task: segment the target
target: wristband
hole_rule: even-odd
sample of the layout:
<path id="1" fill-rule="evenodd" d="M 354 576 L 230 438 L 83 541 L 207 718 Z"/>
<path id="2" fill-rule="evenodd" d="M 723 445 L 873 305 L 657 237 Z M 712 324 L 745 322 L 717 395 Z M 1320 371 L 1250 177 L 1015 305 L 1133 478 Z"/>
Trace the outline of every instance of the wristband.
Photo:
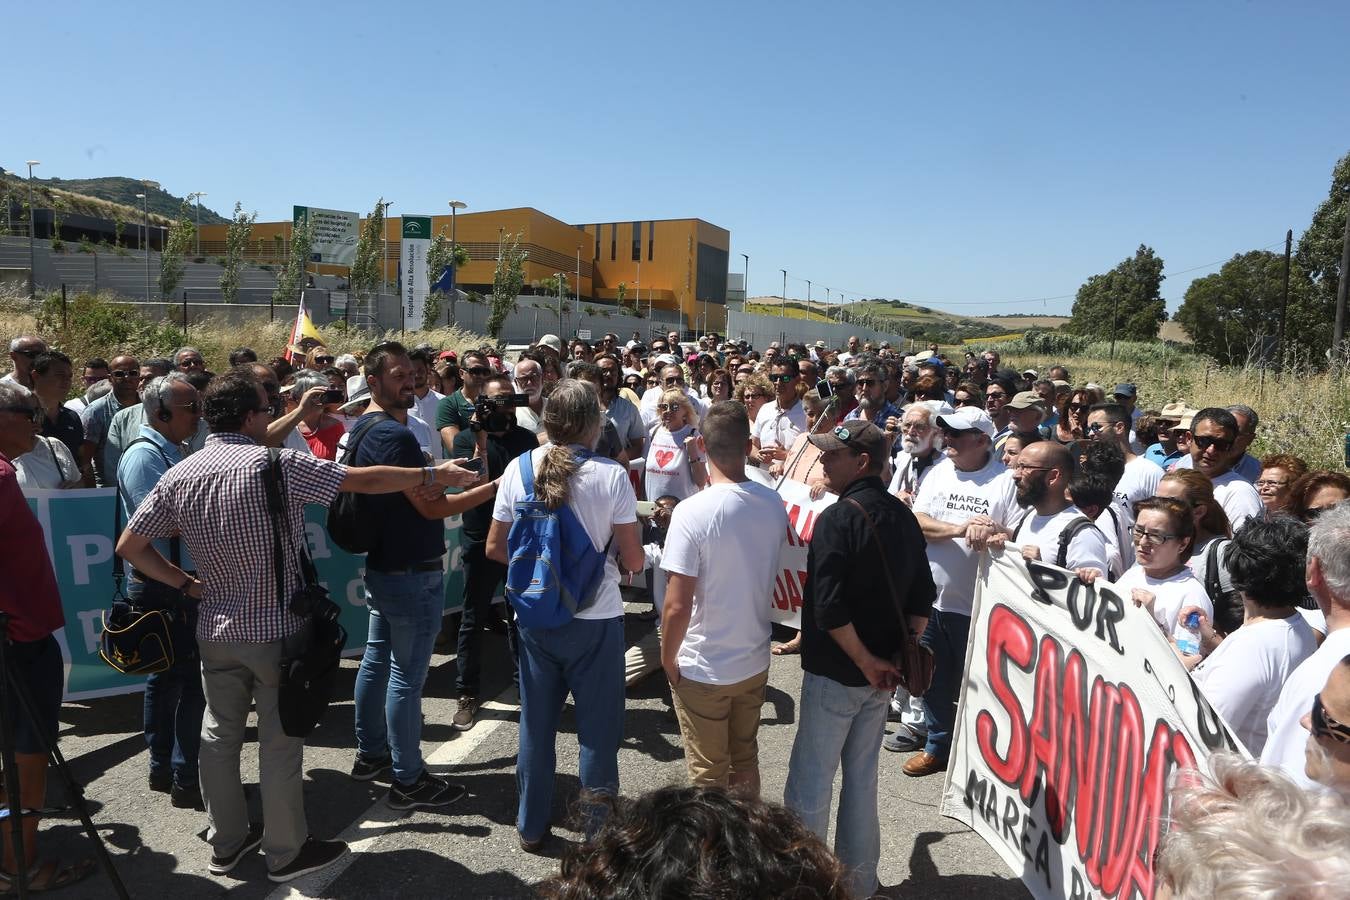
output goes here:
<path id="1" fill-rule="evenodd" d="M 435 471 L 432 467 L 428 466 L 424 468 L 424 485 L 430 486 L 436 482 L 436 476 Z"/>

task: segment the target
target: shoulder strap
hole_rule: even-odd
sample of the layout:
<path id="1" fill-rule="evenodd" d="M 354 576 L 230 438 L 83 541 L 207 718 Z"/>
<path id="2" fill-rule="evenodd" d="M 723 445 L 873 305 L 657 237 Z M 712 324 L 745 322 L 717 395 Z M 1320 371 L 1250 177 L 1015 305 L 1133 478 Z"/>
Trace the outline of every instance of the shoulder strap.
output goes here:
<path id="1" fill-rule="evenodd" d="M 887 553 L 872 518 L 865 508 L 854 497 L 843 498 L 861 513 L 868 527 L 873 541 L 877 547 L 883 566 L 891 599 L 899 620 L 902 629 L 907 629 L 906 616 L 901 604 L 890 567 Z"/>
<path id="2" fill-rule="evenodd" d="M 353 431 L 348 439 L 346 448 L 340 462 L 347 465 L 354 460 L 359 442 L 373 426 L 383 421 L 393 419 L 388 413 L 381 412 L 370 420 L 363 424 Z"/>
<path id="3" fill-rule="evenodd" d="M 281 494 L 279 452 L 276 448 L 268 448 L 268 464 L 264 472 L 264 481 L 271 524 L 274 573 L 277 600 L 284 610 L 288 608 L 287 599 L 285 595 L 284 571 L 285 563 L 281 534 L 284 527 L 284 505 Z"/>
<path id="4" fill-rule="evenodd" d="M 1022 516 L 1014 530 L 1012 536 L 1012 540 L 1014 543 L 1018 543 L 1023 528 L 1034 513 L 1028 510 L 1028 514 Z"/>
<path id="5" fill-rule="evenodd" d="M 534 471 L 532 459 L 533 449 L 521 454 L 519 467 L 521 475 L 523 492 L 526 497 L 533 497 L 534 489 Z"/>
<path id="6" fill-rule="evenodd" d="M 286 515 L 286 506 L 284 500 L 284 475 L 280 462 L 280 448 L 268 448 L 268 461 L 267 476 L 269 496 L 269 506 L 272 510 L 274 524 L 278 539 L 283 531 L 290 537 L 290 530 Z M 317 584 L 318 580 L 317 571 L 309 555 L 306 536 L 302 533 L 296 546 L 296 551 L 300 564 L 302 577 L 307 585 Z M 279 595 L 283 606 L 290 607 L 284 594 L 284 584 L 279 569 L 277 578 Z"/>
<path id="7" fill-rule="evenodd" d="M 1216 601 L 1221 591 L 1219 572 L 1219 553 L 1220 545 L 1225 542 L 1221 538 L 1213 541 L 1207 551 L 1206 556 L 1205 590 L 1211 601 Z"/>
<path id="8" fill-rule="evenodd" d="M 1062 568 L 1066 567 L 1068 552 L 1073 539 L 1085 528 L 1096 528 L 1095 524 L 1086 516 L 1079 516 L 1069 523 L 1060 533 L 1056 565 Z"/>

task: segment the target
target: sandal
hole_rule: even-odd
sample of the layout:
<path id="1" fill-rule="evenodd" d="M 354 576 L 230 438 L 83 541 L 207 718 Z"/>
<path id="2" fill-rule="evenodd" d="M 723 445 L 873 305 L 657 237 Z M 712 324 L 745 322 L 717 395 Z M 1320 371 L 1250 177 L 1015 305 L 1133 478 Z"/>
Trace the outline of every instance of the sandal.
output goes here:
<path id="1" fill-rule="evenodd" d="M 780 656 L 800 654 L 801 650 L 801 639 L 798 637 L 788 642 L 773 646 L 771 651 L 773 655 Z"/>
<path id="2" fill-rule="evenodd" d="M 90 875 L 96 867 L 94 859 L 85 859 L 77 862 L 64 864 L 54 860 L 36 861 L 27 873 L 27 882 L 28 890 L 34 892 L 51 891 L 77 883 Z M 17 877 L 13 874 L 0 870 L 0 896 L 17 896 Z"/>

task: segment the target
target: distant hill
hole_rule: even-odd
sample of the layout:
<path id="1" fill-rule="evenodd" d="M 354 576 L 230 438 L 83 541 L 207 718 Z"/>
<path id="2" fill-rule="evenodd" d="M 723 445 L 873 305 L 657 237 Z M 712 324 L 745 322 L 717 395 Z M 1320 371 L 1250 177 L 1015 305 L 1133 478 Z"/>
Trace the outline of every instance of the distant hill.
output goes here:
<path id="1" fill-rule="evenodd" d="M 787 316 L 794 318 L 807 318 L 822 321 L 839 321 L 841 316 L 847 321 L 870 324 L 878 330 L 902 334 L 920 341 L 935 341 L 942 344 L 959 343 L 966 340 L 1016 335 L 1033 325 L 1044 328 L 1054 328 L 1066 321 L 1068 317 L 1058 317 L 1012 314 L 992 317 L 980 316 L 965 316 L 897 300 L 867 300 L 853 301 L 840 305 L 789 299 L 786 305 Z M 779 297 L 750 297 L 746 305 L 747 312 L 778 315 L 782 306 Z"/>
<path id="2" fill-rule="evenodd" d="M 138 218 L 142 208 L 142 201 L 136 198 L 137 193 L 146 193 L 151 218 L 176 219 L 184 199 L 165 191 L 156 182 L 116 176 L 88 179 L 34 178 L 34 185 L 39 193 L 34 205 L 40 208 L 45 205 L 43 198 L 51 196 L 48 191 L 59 192 L 59 195 L 76 195 L 67 199 L 67 205 L 77 210 L 81 207 L 78 197 L 92 198 L 133 210 Z M 222 224 L 230 221 L 203 204 L 201 211 L 201 223 L 206 224 Z M 12 182 L 22 197 L 28 181 L 23 172 L 3 172 L 3 177 Z M 104 214 L 95 204 L 87 212 L 98 215 Z M 134 218 L 124 212 L 124 218 Z"/>

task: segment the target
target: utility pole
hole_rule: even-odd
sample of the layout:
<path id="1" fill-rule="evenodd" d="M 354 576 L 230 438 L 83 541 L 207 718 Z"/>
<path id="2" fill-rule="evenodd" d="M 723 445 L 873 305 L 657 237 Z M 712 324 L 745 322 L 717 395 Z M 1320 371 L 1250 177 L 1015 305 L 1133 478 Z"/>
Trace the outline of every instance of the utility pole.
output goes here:
<path id="1" fill-rule="evenodd" d="M 783 276 L 783 287 L 781 301 L 781 311 L 780 316 L 786 319 L 786 289 L 787 273 L 785 269 L 781 269 Z"/>
<path id="2" fill-rule="evenodd" d="M 196 255 L 201 257 L 201 241 L 200 232 L 201 198 L 207 194 L 199 191 L 192 194 L 196 201 Z"/>
<path id="3" fill-rule="evenodd" d="M 1343 250 L 1340 265 L 1336 313 L 1334 329 L 1333 352 L 1338 357 L 1343 349 L 1347 300 L 1347 294 L 1350 289 L 1350 197 L 1346 204 L 1346 218 L 1343 239 Z"/>
<path id="4" fill-rule="evenodd" d="M 30 258 L 29 277 L 29 297 L 35 297 L 35 254 L 34 250 L 35 234 L 35 212 L 33 200 L 33 168 L 41 164 L 39 160 L 27 160 L 28 172 L 28 200 L 29 222 L 29 254 Z"/>
<path id="5" fill-rule="evenodd" d="M 748 264 L 749 258 L 748 254 L 742 254 L 744 262 L 742 312 L 747 310 L 748 299 L 749 295 L 748 288 Z"/>
<path id="6" fill-rule="evenodd" d="M 1289 294 L 1290 268 L 1292 245 L 1292 231 L 1290 228 L 1286 235 L 1284 262 L 1282 299 L 1277 344 L 1277 362 L 1282 370 L 1285 350 L 1286 320 Z"/>
<path id="7" fill-rule="evenodd" d="M 143 252 L 145 259 L 145 280 L 146 300 L 151 301 L 150 262 L 148 240 L 148 197 L 146 193 L 139 193 L 135 196 L 143 201 Z"/>
<path id="8" fill-rule="evenodd" d="M 1113 294 L 1112 299 L 1111 333 L 1110 354 L 1110 359 L 1114 361 L 1114 355 L 1117 332 L 1117 315 L 1118 295 Z"/>

